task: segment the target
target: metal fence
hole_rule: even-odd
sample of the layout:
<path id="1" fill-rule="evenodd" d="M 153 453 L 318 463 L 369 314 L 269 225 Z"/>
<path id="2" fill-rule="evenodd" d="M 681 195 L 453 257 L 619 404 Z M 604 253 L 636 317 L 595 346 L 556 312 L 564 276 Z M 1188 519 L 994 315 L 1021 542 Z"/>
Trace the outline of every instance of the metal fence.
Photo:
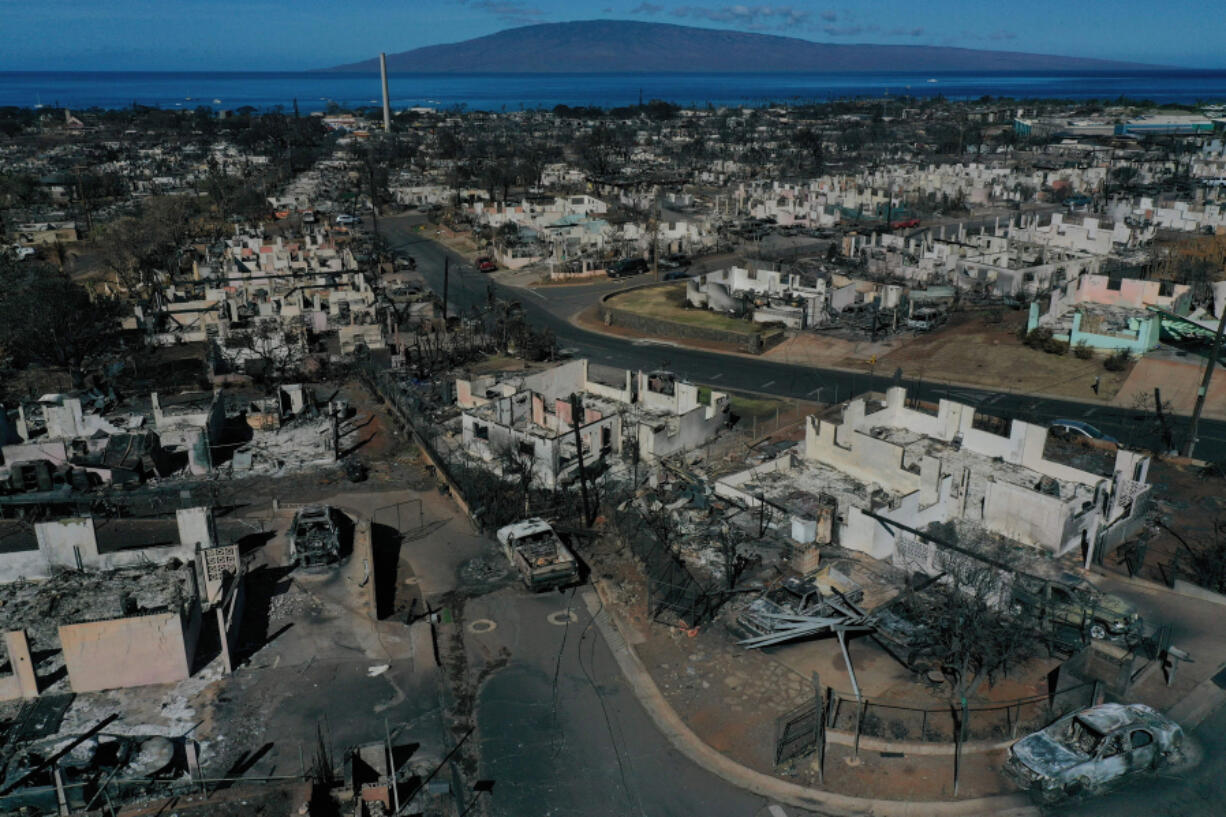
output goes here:
<path id="1" fill-rule="evenodd" d="M 1041 695 L 970 707 L 964 710 L 953 704 L 935 707 L 916 707 L 855 697 L 827 688 L 823 701 L 817 698 L 780 716 L 776 725 L 776 764 L 814 752 L 822 732 L 816 722 L 821 711 L 825 714 L 825 727 L 862 736 L 910 742 L 955 743 L 962 728 L 966 740 L 1006 740 L 1041 729 L 1065 715 L 1094 704 L 1099 699 L 1102 687 L 1096 682 L 1087 682 Z"/>
<path id="2" fill-rule="evenodd" d="M 698 580 L 675 552 L 652 531 L 643 518 L 633 507 L 614 512 L 614 522 L 623 539 L 642 564 L 646 575 L 648 595 L 648 612 L 654 619 L 669 612 L 687 627 L 694 627 L 711 619 L 722 602 L 722 594 L 710 590 Z"/>
<path id="3" fill-rule="evenodd" d="M 788 761 L 811 753 L 822 746 L 824 736 L 825 722 L 823 715 L 825 708 L 825 701 L 815 696 L 814 700 L 794 709 L 778 718 L 776 724 L 776 740 L 775 763 L 780 765 Z"/>

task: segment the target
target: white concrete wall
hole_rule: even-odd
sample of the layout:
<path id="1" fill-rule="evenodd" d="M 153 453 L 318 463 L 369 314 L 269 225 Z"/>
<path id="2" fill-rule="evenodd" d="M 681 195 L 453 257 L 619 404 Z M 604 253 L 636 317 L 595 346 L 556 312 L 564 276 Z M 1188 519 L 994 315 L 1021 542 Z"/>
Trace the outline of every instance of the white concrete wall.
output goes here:
<path id="1" fill-rule="evenodd" d="M 920 476 L 902 468 L 904 448 L 856 431 L 846 423 L 842 425 L 820 421 L 814 416 L 806 420 L 805 458 L 830 466 L 865 484 L 874 483 L 893 493 L 904 494 L 919 491 L 921 485 Z"/>
<path id="2" fill-rule="evenodd" d="M 69 518 L 56 521 L 35 524 L 35 531 L 39 549 L 47 563 L 54 568 L 64 568 L 74 570 L 78 568 L 77 555 L 79 551 L 82 562 L 98 560 L 98 552 L 94 524 L 92 518 Z"/>
<path id="3" fill-rule="evenodd" d="M 0 448 L 0 455 L 7 466 L 18 462 L 42 460 L 48 460 L 57 466 L 67 464 L 68 460 L 66 444 L 61 441 L 40 441 L 36 442 L 8 445 Z"/>

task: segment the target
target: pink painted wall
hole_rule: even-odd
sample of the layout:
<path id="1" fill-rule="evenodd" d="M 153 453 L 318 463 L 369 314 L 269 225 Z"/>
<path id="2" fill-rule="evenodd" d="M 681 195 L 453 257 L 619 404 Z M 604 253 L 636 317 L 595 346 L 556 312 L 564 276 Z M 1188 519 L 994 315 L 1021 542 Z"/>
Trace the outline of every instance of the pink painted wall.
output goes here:
<path id="1" fill-rule="evenodd" d="M 15 630 L 4 634 L 11 674 L 0 678 L 0 700 L 11 700 L 21 698 L 33 698 L 38 696 L 39 690 L 29 650 L 28 641 L 24 630 Z"/>
<path id="2" fill-rule="evenodd" d="M 1121 279 L 1119 291 L 1108 289 L 1109 276 L 1087 275 L 1079 278 L 1077 291 L 1075 297 L 1078 302 L 1085 301 L 1137 308 L 1142 308 L 1147 305 L 1159 306 L 1165 308 L 1173 308 L 1173 304 L 1189 292 L 1189 287 L 1182 285 L 1175 285 L 1172 296 L 1159 296 L 1161 282 L 1132 279 Z"/>
<path id="3" fill-rule="evenodd" d="M 178 611 L 140 616 L 59 626 L 59 635 L 71 686 L 74 692 L 81 692 L 175 682 L 186 679 L 190 674 L 191 656 L 184 624 Z"/>

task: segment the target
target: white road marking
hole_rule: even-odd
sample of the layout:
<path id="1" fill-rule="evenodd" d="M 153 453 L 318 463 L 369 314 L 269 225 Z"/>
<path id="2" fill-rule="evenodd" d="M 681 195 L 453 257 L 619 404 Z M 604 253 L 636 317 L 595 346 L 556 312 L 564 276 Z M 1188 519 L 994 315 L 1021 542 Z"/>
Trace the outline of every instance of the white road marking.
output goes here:
<path id="1" fill-rule="evenodd" d="M 821 392 L 823 387 L 819 387 L 814 389 L 807 393 L 806 392 L 806 396 L 813 396 Z"/>
<path id="2" fill-rule="evenodd" d="M 765 389 L 771 386 L 777 381 L 773 380 L 772 380 L 762 384 L 761 388 Z"/>
<path id="3" fill-rule="evenodd" d="M 711 380 L 717 380 L 723 376 L 722 372 L 714 375 L 709 378 Z"/>

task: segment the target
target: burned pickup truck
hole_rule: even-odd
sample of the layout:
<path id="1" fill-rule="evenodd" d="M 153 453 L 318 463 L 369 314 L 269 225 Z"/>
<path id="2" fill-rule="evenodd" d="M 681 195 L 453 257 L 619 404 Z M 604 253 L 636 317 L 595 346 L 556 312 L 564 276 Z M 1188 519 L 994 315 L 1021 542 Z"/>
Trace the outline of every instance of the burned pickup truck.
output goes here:
<path id="1" fill-rule="evenodd" d="M 332 564 L 338 562 L 341 554 L 339 529 L 337 525 L 333 509 L 328 506 L 305 506 L 295 514 L 288 536 L 290 561 L 296 567 L 308 567 Z"/>
<path id="2" fill-rule="evenodd" d="M 1012 613 L 1017 616 L 1029 615 L 1044 624 L 1046 629 L 1058 638 L 1075 642 L 1084 639 L 1119 641 L 1131 645 L 1142 639 L 1143 623 L 1135 606 L 1120 597 L 1100 591 L 1086 580 L 1067 572 L 1055 580 L 1044 580 L 1036 577 L 1019 574 L 1014 578 Z"/>
<path id="3" fill-rule="evenodd" d="M 571 584 L 579 579 L 578 562 L 549 523 L 539 518 L 531 518 L 499 529 L 496 535 L 510 563 L 519 573 L 526 587 L 535 592 Z"/>

